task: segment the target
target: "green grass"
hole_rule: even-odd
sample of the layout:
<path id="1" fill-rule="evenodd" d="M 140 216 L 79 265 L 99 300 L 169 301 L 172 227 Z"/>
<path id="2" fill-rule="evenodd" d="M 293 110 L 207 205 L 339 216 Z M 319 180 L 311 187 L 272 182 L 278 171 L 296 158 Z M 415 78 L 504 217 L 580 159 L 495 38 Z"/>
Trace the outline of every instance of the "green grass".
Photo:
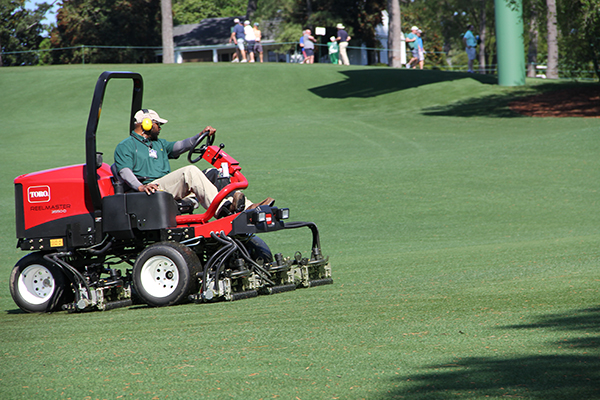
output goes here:
<path id="1" fill-rule="evenodd" d="M 425 399 L 470 398 L 591 399 L 600 397 L 600 314 L 598 256 L 599 229 L 600 119 L 520 117 L 506 106 L 515 97 L 576 84 L 530 80 L 525 88 L 500 88 L 492 78 L 456 73 L 319 65 L 237 65 L 187 64 L 24 68 L 3 68 L 0 75 L 1 182 L 0 212 L 0 398 L 274 399 Z M 144 104 L 169 120 L 161 135 L 172 140 L 188 137 L 210 124 L 218 128 L 217 139 L 240 162 L 249 181 L 248 197 L 257 200 L 272 195 L 280 206 L 291 207 L 292 220 L 310 220 L 319 224 L 323 252 L 331 257 L 334 285 L 230 303 L 187 305 L 161 309 L 139 307 L 92 313 L 21 314 L 9 295 L 8 280 L 11 268 L 24 253 L 15 249 L 13 180 L 18 174 L 84 162 L 84 132 L 96 78 L 106 69 L 134 70 L 144 75 Z M 110 164 L 114 147 L 127 133 L 131 83 L 111 80 L 105 99 L 98 135 L 98 148 Z M 275 252 L 309 251 L 309 231 L 287 231 L 262 236 Z M 173 167 L 186 165 L 183 156 Z"/>

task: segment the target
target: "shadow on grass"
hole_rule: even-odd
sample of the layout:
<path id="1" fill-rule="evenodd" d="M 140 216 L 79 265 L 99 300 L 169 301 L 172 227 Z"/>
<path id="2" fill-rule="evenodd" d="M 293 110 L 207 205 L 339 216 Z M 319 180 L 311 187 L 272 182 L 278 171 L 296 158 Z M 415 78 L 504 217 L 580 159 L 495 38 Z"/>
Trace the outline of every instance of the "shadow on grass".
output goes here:
<path id="1" fill-rule="evenodd" d="M 546 92 L 563 90 L 582 86 L 572 82 L 552 82 L 526 87 L 503 94 L 496 94 L 480 97 L 469 98 L 449 104 L 422 109 L 422 114 L 426 116 L 442 116 L 469 117 L 482 116 L 496 118 L 512 118 L 517 117 L 526 118 L 528 117 L 511 110 L 509 105 L 511 101 L 526 97 L 538 95 Z"/>
<path id="2" fill-rule="evenodd" d="M 333 98 L 337 99 L 350 98 L 368 98 L 425 85 L 468 78 L 473 79 L 485 84 L 497 84 L 496 76 L 429 70 L 423 71 L 381 68 L 366 69 L 345 71 L 339 71 L 348 78 L 331 84 L 309 89 L 314 94 L 323 98 Z"/>
<path id="3" fill-rule="evenodd" d="M 581 310 L 576 310 L 567 314 L 554 314 L 546 316 L 534 323 L 504 327 L 501 329 L 538 330 L 550 330 L 581 333 L 581 337 L 570 340 L 560 341 L 550 344 L 559 353 L 563 351 L 571 354 L 543 355 L 535 355 L 516 357 L 465 358 L 438 365 L 431 365 L 423 368 L 432 371 L 398 378 L 396 383 L 405 388 L 390 392 L 388 398 L 435 399 L 486 397 L 508 397 L 538 399 L 600 399 L 600 357 L 596 354 L 600 341 L 600 307 Z M 568 349 L 577 349 L 577 355 Z M 593 350 L 593 354 L 587 354 L 587 350 Z"/>

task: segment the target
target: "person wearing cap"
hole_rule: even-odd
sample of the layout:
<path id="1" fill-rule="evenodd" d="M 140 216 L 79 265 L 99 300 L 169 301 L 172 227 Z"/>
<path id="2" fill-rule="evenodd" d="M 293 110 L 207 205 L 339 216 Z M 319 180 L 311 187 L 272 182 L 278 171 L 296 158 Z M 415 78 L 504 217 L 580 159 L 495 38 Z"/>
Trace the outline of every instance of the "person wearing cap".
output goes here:
<path id="1" fill-rule="evenodd" d="M 262 64 L 263 60 L 263 50 L 261 42 L 262 35 L 260 30 L 259 27 L 259 23 L 255 21 L 253 31 L 254 31 L 255 41 L 254 52 L 259 54 L 259 60 Z"/>
<path id="2" fill-rule="evenodd" d="M 247 47 L 246 52 L 247 50 L 248 57 L 251 63 L 255 62 L 254 56 L 254 52 L 255 40 L 254 31 L 250 24 L 250 20 L 246 20 L 244 23 L 244 30 L 245 40 Z"/>
<path id="3" fill-rule="evenodd" d="M 302 52 L 303 58 L 301 63 L 303 64 L 306 62 L 307 58 L 304 45 L 305 30 L 303 30 L 302 33 L 302 35 L 299 39 L 299 47 L 300 47 Z"/>
<path id="4" fill-rule="evenodd" d="M 349 60 L 347 55 L 347 51 L 348 43 L 351 39 L 346 30 L 343 24 L 339 23 L 335 26 L 338 30 L 337 33 L 337 37 L 336 39 L 339 43 L 339 53 L 341 60 L 344 65 L 350 65 Z"/>
<path id="5" fill-rule="evenodd" d="M 424 57 L 425 53 L 423 45 L 422 33 L 422 29 L 418 29 L 417 32 L 417 40 L 416 40 L 419 65 L 420 69 L 422 70 L 424 66 Z"/>
<path id="6" fill-rule="evenodd" d="M 303 41 L 304 45 L 304 49 L 306 56 L 305 63 L 308 64 L 313 64 L 314 62 L 314 52 L 316 40 L 311 34 L 311 30 L 307 28 L 304 32 Z"/>
<path id="7" fill-rule="evenodd" d="M 159 138 L 162 124 L 166 124 L 168 120 L 161 118 L 155 110 L 143 109 L 136 112 L 134 119 L 134 128 L 129 137 L 120 142 L 115 149 L 114 156 L 116 172 L 119 178 L 135 191 L 144 192 L 150 195 L 159 190 L 163 190 L 172 194 L 175 200 L 190 200 L 197 207 L 198 203 L 207 209 L 218 194 L 218 189 L 197 166 L 191 165 L 172 171 L 170 167 L 169 159 L 175 159 L 192 148 L 201 133 L 180 141 L 172 142 Z M 220 217 L 265 204 L 272 205 L 275 201 L 269 197 L 259 204 L 254 204 L 245 198 L 241 192 L 236 192 L 233 196 L 226 198 L 218 208 L 216 215 Z M 213 135 L 217 130 L 208 125 L 203 131 Z"/>
<path id="8" fill-rule="evenodd" d="M 236 51 L 239 55 L 237 56 L 239 61 L 241 54 L 241 62 L 247 62 L 245 48 L 245 36 L 244 27 L 238 18 L 235 18 L 234 21 L 235 25 L 231 34 L 230 40 L 234 42 L 237 47 Z"/>
<path id="9" fill-rule="evenodd" d="M 330 42 L 328 42 L 328 53 L 331 64 L 335 64 L 334 65 L 338 64 L 339 60 L 338 55 L 339 57 L 339 47 L 337 43 L 335 35 L 330 37 Z"/>
<path id="10" fill-rule="evenodd" d="M 476 51 L 477 41 L 472 31 L 475 27 L 470 23 L 467 28 L 467 32 L 463 35 L 463 41 L 466 47 L 466 51 L 468 58 L 468 72 L 473 74 L 473 64 L 476 57 Z"/>
<path id="11" fill-rule="evenodd" d="M 418 61 L 419 57 L 418 56 L 418 47 L 416 42 L 418 37 L 417 35 L 419 28 L 416 26 L 411 26 L 411 32 L 406 37 L 405 42 L 408 43 L 409 48 L 411 49 L 412 57 L 408 63 L 406 64 L 406 68 L 412 68 L 412 63 Z"/>

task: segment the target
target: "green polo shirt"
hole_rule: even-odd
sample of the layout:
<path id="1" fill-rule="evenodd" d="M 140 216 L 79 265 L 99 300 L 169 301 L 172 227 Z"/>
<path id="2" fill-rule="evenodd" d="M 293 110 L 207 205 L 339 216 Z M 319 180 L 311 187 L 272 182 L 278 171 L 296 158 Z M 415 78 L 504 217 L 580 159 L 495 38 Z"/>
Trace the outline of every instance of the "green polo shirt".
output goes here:
<path id="1" fill-rule="evenodd" d="M 171 172 L 169 158 L 177 158 L 172 156 L 172 152 L 175 142 L 170 142 L 163 139 L 158 139 L 154 141 L 148 140 L 137 134 L 133 131 L 130 136 L 119 143 L 115 149 L 114 158 L 118 172 L 125 168 L 129 168 L 144 185 Z"/>

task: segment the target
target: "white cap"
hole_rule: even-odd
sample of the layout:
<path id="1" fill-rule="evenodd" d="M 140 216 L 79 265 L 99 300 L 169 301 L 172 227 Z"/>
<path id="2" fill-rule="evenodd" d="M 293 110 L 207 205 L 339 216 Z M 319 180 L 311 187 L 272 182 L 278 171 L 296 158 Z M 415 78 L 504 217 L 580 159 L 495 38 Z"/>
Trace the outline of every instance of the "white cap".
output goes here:
<path id="1" fill-rule="evenodd" d="M 235 23 L 239 23 L 241 21 L 237 18 L 235 18 L 233 22 Z"/>
<path id="2" fill-rule="evenodd" d="M 141 124 L 142 123 L 144 119 L 148 118 L 154 121 L 159 123 L 164 124 L 168 122 L 168 120 L 160 118 L 157 112 L 153 110 L 149 109 L 144 109 L 137 111 L 134 117 L 135 122 L 139 124 Z"/>
<path id="3" fill-rule="evenodd" d="M 344 29 L 344 25 L 340 23 L 338 23 L 336 27 L 338 29 Z"/>
<path id="4" fill-rule="evenodd" d="M 245 20 L 247 21 L 244 21 L 244 25 L 250 25 L 250 21 L 249 20 Z"/>
<path id="5" fill-rule="evenodd" d="M 420 29 L 416 26 L 412 26 L 411 31 L 417 31 Z"/>

